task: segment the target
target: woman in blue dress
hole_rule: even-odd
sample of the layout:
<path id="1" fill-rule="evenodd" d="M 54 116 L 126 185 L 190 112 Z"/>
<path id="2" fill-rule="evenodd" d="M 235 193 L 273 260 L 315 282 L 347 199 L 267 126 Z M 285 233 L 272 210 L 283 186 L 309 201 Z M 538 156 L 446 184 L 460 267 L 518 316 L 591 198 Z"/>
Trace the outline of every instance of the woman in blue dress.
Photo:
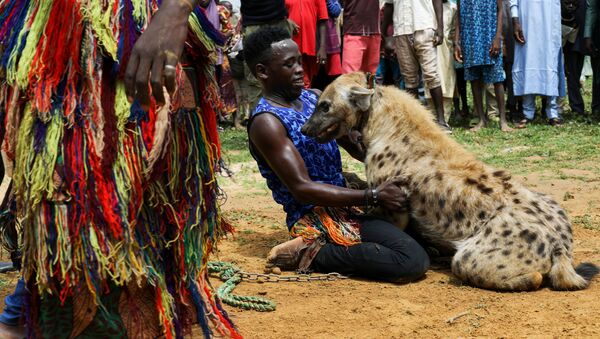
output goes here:
<path id="1" fill-rule="evenodd" d="M 483 84 L 494 84 L 495 93 L 500 116 L 500 127 L 503 132 L 512 130 L 507 124 L 505 110 L 503 82 L 505 78 L 502 59 L 502 0 L 459 0 L 455 34 L 455 57 L 457 61 L 463 63 L 465 80 L 471 82 L 475 108 L 480 120 L 473 130 L 477 130 L 488 125 L 488 118 L 483 109 Z"/>

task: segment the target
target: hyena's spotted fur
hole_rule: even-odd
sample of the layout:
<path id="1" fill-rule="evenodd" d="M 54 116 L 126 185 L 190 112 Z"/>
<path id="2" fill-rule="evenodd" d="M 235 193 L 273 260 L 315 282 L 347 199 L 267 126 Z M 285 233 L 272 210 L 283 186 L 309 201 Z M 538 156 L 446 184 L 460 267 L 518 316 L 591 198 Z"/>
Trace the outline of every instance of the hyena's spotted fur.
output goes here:
<path id="1" fill-rule="evenodd" d="M 341 137 L 350 130 L 359 128 L 367 151 L 365 160 L 367 177 L 370 186 L 374 187 L 393 176 L 405 177 L 411 196 L 411 213 L 418 223 L 420 233 L 435 243 L 450 245 L 457 249 L 452 261 L 452 271 L 459 278 L 479 287 L 504 290 L 530 290 L 539 288 L 544 276 L 548 276 L 554 289 L 584 289 L 598 269 L 590 264 L 582 264 L 582 274 L 578 274 L 572 265 L 572 228 L 566 213 L 551 197 L 531 191 L 515 180 L 505 171 L 493 169 L 478 160 L 440 130 L 432 120 L 429 112 L 412 96 L 393 87 L 368 88 L 366 74 L 354 73 L 338 77 L 321 95 L 316 111 L 303 130 L 323 141 Z M 407 218 L 392 211 L 390 217 L 399 222 L 401 227 L 405 226 Z"/>

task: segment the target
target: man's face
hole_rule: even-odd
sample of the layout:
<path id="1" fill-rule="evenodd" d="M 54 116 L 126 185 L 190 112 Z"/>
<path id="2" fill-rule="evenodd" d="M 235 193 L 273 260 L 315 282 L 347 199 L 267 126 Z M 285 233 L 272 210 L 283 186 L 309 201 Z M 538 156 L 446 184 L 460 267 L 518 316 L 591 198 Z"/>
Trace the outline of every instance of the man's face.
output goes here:
<path id="1" fill-rule="evenodd" d="M 265 67 L 264 74 L 260 75 L 270 89 L 279 92 L 288 99 L 294 99 L 299 97 L 304 86 L 303 78 L 304 74 L 302 66 L 302 58 L 296 43 L 291 38 L 271 44 L 272 56 L 270 62 Z"/>
<path id="2" fill-rule="evenodd" d="M 575 12 L 577 9 L 579 4 L 579 0 L 561 0 L 561 5 L 563 14 L 564 13 L 571 14 Z"/>

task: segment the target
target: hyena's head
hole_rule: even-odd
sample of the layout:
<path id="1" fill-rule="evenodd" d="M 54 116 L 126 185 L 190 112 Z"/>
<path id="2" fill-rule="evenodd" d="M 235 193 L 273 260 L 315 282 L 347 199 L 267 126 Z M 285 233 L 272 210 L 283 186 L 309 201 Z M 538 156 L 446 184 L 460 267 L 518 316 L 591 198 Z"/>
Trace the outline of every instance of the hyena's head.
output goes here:
<path id="1" fill-rule="evenodd" d="M 306 135 L 314 138 L 321 143 L 325 143 L 338 138 L 359 127 L 362 117 L 371 109 L 371 100 L 374 90 L 368 88 L 368 78 L 363 72 L 358 72 L 340 76 L 325 89 L 319 99 L 314 113 L 302 128 L 301 132 Z"/>

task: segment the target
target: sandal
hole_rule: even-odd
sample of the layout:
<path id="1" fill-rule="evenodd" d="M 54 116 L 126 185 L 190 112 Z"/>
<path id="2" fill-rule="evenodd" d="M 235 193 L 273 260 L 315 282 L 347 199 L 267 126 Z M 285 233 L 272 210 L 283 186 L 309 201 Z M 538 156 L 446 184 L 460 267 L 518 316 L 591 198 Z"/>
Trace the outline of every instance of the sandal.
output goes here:
<path id="1" fill-rule="evenodd" d="M 548 122 L 550 126 L 559 126 L 563 125 L 563 120 L 559 118 L 550 118 Z"/>
<path id="2" fill-rule="evenodd" d="M 525 118 L 521 120 L 515 125 L 515 128 L 519 129 L 523 129 L 527 127 L 527 125 L 531 123 L 533 121 L 526 118 Z"/>

